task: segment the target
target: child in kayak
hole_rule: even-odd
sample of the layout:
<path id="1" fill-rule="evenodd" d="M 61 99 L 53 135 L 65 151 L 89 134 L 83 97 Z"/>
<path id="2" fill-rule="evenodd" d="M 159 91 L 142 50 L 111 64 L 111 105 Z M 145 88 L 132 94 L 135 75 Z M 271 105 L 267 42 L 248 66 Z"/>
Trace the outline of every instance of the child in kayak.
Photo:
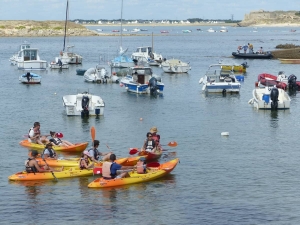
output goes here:
<path id="1" fill-rule="evenodd" d="M 59 139 L 63 137 L 61 133 L 57 133 L 53 131 L 50 131 L 50 133 L 51 139 L 49 140 L 53 145 L 60 146 L 70 146 L 75 145 L 70 142 L 65 140 L 63 140 Z"/>
<path id="2" fill-rule="evenodd" d="M 94 164 L 92 162 L 90 165 L 90 161 L 89 152 L 85 150 L 81 155 L 81 158 L 79 162 L 79 166 L 81 170 L 84 169 L 88 169 L 93 168 Z"/>

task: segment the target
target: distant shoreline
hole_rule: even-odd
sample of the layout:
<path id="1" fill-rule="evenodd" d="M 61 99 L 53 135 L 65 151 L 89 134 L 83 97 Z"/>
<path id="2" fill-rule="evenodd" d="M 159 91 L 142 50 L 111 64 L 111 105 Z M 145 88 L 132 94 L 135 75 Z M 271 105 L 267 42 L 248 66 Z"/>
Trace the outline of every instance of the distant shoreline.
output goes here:
<path id="1" fill-rule="evenodd" d="M 127 24 L 122 24 L 123 27 L 129 26 L 132 27 L 145 26 L 154 27 L 171 26 L 226 26 L 230 27 L 237 26 L 237 24 L 235 23 L 199 23 L 181 24 L 182 23 L 174 24 L 167 24 L 157 23 L 147 24 L 141 23 L 129 24 L 125 23 Z M 119 27 L 122 25 L 120 24 L 79 24 L 85 27 L 90 26 L 114 26 Z"/>

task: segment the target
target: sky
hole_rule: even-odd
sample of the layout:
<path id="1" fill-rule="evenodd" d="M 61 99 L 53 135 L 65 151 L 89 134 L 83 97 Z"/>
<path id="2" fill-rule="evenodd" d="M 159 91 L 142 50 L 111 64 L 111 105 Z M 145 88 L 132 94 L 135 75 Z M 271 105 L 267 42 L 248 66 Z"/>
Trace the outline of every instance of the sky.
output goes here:
<path id="1" fill-rule="evenodd" d="M 211 0 L 123 0 L 123 19 L 128 20 L 138 19 L 149 20 L 185 20 L 189 18 L 216 19 L 226 19 L 243 20 L 245 14 L 253 11 L 262 9 L 266 11 L 284 10 L 282 11 L 295 10 L 300 11 L 300 0 Z M 67 0 L 0 0 L 0 20 L 64 20 Z M 69 20 L 80 19 L 91 19 L 95 20 L 104 19 L 112 20 L 121 18 L 121 6 L 122 0 L 69 0 Z"/>

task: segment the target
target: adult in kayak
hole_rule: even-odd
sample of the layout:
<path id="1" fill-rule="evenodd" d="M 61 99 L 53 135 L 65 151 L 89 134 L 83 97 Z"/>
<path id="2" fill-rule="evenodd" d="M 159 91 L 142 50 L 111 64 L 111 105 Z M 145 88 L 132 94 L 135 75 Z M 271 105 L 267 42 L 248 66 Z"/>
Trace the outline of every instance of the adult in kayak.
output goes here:
<path id="1" fill-rule="evenodd" d="M 125 170 L 132 169 L 136 166 L 123 166 L 115 162 L 116 158 L 116 155 L 114 154 L 110 154 L 110 162 L 104 162 L 102 168 L 102 175 L 104 179 L 108 180 L 112 179 L 116 179 L 120 178 L 129 177 L 129 175 L 127 171 L 120 172 L 122 171 L 119 170 Z"/>
<path id="2" fill-rule="evenodd" d="M 70 142 L 65 140 L 63 140 L 59 139 L 62 138 L 62 134 L 61 133 L 57 133 L 53 131 L 50 131 L 50 133 L 51 139 L 49 139 L 50 143 L 51 141 L 53 145 L 62 146 L 71 146 L 75 145 Z"/>
<path id="3" fill-rule="evenodd" d="M 51 142 L 49 143 L 48 144 L 47 142 L 46 147 L 43 152 L 43 159 L 49 159 L 47 158 L 53 159 L 57 159 L 57 155 L 55 151 L 53 150 L 52 146 L 53 146 Z"/>
<path id="4" fill-rule="evenodd" d="M 151 152 L 152 153 L 156 153 L 160 151 L 161 151 L 161 146 L 160 148 L 159 142 L 155 141 L 153 138 L 153 137 L 152 133 L 148 132 L 146 135 L 147 139 L 145 140 L 142 149 L 141 147 L 141 151 Z"/>
<path id="5" fill-rule="evenodd" d="M 89 161 L 90 155 L 89 157 L 89 152 L 85 150 L 81 155 L 81 158 L 79 162 L 79 166 L 81 170 L 84 169 L 86 169 L 93 168 L 94 164 L 92 162 L 90 165 L 90 159 Z"/>
<path id="6" fill-rule="evenodd" d="M 38 155 L 38 151 L 34 150 L 32 150 L 31 153 L 31 157 L 25 162 L 25 166 L 26 172 L 30 173 L 43 172 L 47 171 L 52 172 L 53 172 L 53 169 L 46 165 L 44 166 L 39 166 L 37 161 L 36 158 Z"/>
<path id="7" fill-rule="evenodd" d="M 49 143 L 49 141 L 46 136 L 42 136 L 40 130 L 40 124 L 39 122 L 35 122 L 32 128 L 30 128 L 28 135 L 28 142 L 30 142 L 40 144 L 44 144 Z"/>
<path id="8" fill-rule="evenodd" d="M 156 146 L 157 145 L 159 150 L 163 150 L 162 149 L 160 142 L 160 135 L 157 133 L 158 131 L 157 127 L 153 126 L 155 127 L 152 127 L 150 130 L 151 135 L 152 133 L 152 139 L 156 142 Z"/>
<path id="9" fill-rule="evenodd" d="M 100 143 L 100 141 L 98 140 L 94 140 L 93 143 L 93 147 L 87 150 L 89 153 L 89 155 L 92 161 L 96 163 L 99 163 L 97 162 L 101 160 L 104 161 L 108 161 L 110 158 L 110 154 L 111 156 L 112 152 L 105 153 L 99 152 L 97 148 L 99 147 Z"/>

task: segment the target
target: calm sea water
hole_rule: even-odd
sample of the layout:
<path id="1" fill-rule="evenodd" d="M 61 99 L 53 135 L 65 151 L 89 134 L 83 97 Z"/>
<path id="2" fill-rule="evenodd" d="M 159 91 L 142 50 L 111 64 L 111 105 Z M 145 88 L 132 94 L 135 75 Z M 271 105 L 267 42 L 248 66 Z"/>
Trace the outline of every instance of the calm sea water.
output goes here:
<path id="1" fill-rule="evenodd" d="M 248 103 L 258 74 L 264 72 L 275 74 L 281 71 L 298 76 L 299 65 L 284 65 L 276 60 L 247 60 L 249 67 L 239 94 L 223 96 L 219 94 L 204 95 L 198 82 L 210 65 L 220 61 L 241 63 L 245 61 L 231 58 L 231 52 L 236 50 L 237 46 L 250 42 L 254 45 L 254 50 L 262 46 L 267 50 L 273 50 L 277 44 L 292 43 L 299 43 L 298 34 L 289 32 L 290 28 L 258 28 L 256 33 L 252 28 L 228 28 L 229 33 L 219 33 L 197 32 L 195 27 L 148 27 L 148 34 L 158 34 L 160 30 L 170 30 L 169 35 L 154 36 L 154 49 L 167 58 L 174 57 L 191 63 L 192 69 L 188 74 L 178 74 L 172 75 L 163 73 L 161 68 L 154 68 L 154 72 L 162 76 L 165 87 L 163 96 L 156 98 L 128 93 L 117 84 L 93 84 L 85 83 L 82 76 L 76 76 L 76 69 L 94 67 L 99 61 L 100 56 L 111 57 L 118 49 L 120 42 L 119 37 L 71 37 L 69 43 L 76 46 L 74 50 L 84 57 L 83 65 L 71 67 L 65 71 L 48 70 L 39 72 L 42 77 L 42 85 L 27 86 L 19 83 L 18 76 L 23 73 L 9 64 L 8 58 L 17 51 L 17 46 L 26 40 L 39 49 L 41 58 L 52 61 L 62 48 L 63 37 L 37 38 L 0 38 L 0 61 L 2 78 L 0 83 L 1 97 L 2 156 L 0 162 L 3 168 L 0 180 L 1 199 L 0 208 L 2 224 L 14 223 L 31 224 L 51 224 L 55 221 L 60 224 L 138 224 L 251 224 L 299 224 L 300 175 L 298 142 L 299 128 L 299 93 L 292 95 L 291 110 L 275 112 L 254 110 Z M 108 147 L 119 156 L 127 157 L 129 147 L 141 147 L 146 134 L 152 126 L 157 126 L 162 137 L 162 143 L 166 144 L 171 141 L 178 141 L 178 148 L 167 148 L 166 153 L 176 151 L 181 162 L 170 175 L 162 179 L 147 183 L 109 189 L 88 189 L 87 185 L 95 178 L 89 177 L 58 180 L 60 181 L 9 182 L 7 176 L 23 169 L 29 151 L 18 144 L 35 121 L 40 121 L 42 133 L 47 133 L 51 130 L 62 132 L 65 139 L 74 142 L 91 141 L 90 126 L 96 126 L 96 138 L 101 140 L 100 151 L 105 152 L 109 151 Z M 84 119 L 77 117 L 67 117 L 64 113 L 62 95 L 76 94 L 78 90 L 87 90 L 102 97 L 106 104 L 104 117 Z M 123 37 L 123 47 L 128 47 L 130 55 L 138 46 L 151 45 L 151 36 L 134 37 Z M 193 33 L 183 34 L 181 29 L 192 29 Z M 230 137 L 222 137 L 220 133 L 228 130 Z M 201 27 L 204 31 L 210 27 Z M 170 159 L 166 156 L 162 161 Z M 111 30 L 115 28 L 104 27 Z M 59 156 L 71 156 L 65 154 Z"/>

